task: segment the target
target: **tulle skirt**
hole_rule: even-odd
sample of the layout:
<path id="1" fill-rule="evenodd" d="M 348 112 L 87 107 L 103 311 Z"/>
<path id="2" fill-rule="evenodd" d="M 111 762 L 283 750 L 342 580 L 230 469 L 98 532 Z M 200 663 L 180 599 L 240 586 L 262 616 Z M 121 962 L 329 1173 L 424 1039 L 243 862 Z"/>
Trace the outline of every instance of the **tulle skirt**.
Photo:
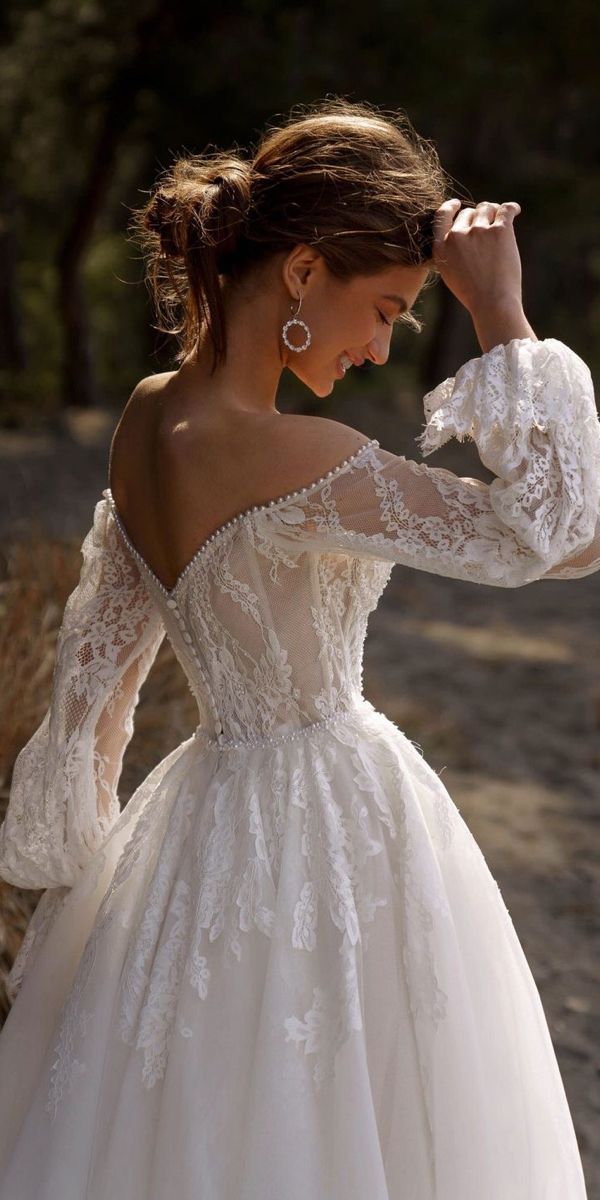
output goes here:
<path id="1" fill-rule="evenodd" d="M 415 744 L 366 701 L 348 719 L 266 747 L 219 750 L 195 735 L 166 757 L 138 788 L 103 846 L 74 887 L 43 892 L 12 976 L 16 999 L 0 1036 L 0 1200 L 368 1200 L 585 1200 L 586 1192 L 575 1132 L 539 993 L 499 889 L 474 839 L 443 784 Z"/>

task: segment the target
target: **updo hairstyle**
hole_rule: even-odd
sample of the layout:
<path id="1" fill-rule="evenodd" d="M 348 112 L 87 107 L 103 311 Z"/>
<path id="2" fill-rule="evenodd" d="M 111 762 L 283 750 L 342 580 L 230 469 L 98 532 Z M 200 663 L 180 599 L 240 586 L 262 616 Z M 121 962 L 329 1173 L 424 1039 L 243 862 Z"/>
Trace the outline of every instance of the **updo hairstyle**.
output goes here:
<path id="1" fill-rule="evenodd" d="M 340 280 L 375 273 L 395 265 L 418 266 L 432 260 L 433 213 L 453 191 L 433 145 L 418 135 L 403 110 L 386 112 L 371 105 L 335 97 L 311 105 L 295 106 L 281 124 L 269 124 L 253 151 L 207 149 L 204 153 L 180 156 L 159 178 L 146 203 L 132 213 L 131 228 L 146 259 L 146 280 L 159 319 L 158 330 L 175 336 L 179 344 L 174 362 L 181 363 L 196 346 L 201 331 L 207 330 L 213 346 L 212 373 L 226 358 L 227 342 L 222 279 L 238 281 L 275 253 L 290 251 L 299 243 L 317 247 L 332 275 Z M 420 333 L 422 325 L 413 315 L 405 313 L 402 319 Z M 432 268 L 428 282 L 437 274 Z"/>

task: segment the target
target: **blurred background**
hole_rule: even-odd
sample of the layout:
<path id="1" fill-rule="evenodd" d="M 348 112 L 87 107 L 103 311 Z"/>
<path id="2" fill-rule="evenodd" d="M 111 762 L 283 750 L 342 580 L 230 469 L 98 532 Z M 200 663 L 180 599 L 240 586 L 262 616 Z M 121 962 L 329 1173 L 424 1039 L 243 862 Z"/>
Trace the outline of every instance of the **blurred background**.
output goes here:
<path id="1" fill-rule="evenodd" d="M 4 428 L 39 423 L 69 406 L 122 405 L 134 382 L 151 369 L 169 369 L 153 334 L 137 251 L 124 237 L 128 213 L 176 151 L 251 142 L 266 122 L 298 102 L 317 99 L 331 92 L 406 110 L 418 131 L 435 142 L 444 166 L 474 201 L 517 199 L 523 208 L 515 226 L 524 261 L 524 300 L 530 321 L 545 336 L 561 336 L 597 368 L 600 364 L 599 213 L 597 7 L 591 2 L 488 0 L 451 7 L 427 0 L 412 6 L 384 0 L 361 3 L 296 4 L 251 0 L 202 5 L 174 0 L 136 0 L 125 6 L 114 0 L 10 0 L 3 6 L 0 69 L 1 190 L 0 361 L 0 421 Z M 420 337 L 397 342 L 398 360 L 415 368 L 411 378 L 431 387 L 478 348 L 461 308 L 441 285 L 427 300 L 427 328 Z"/>
<path id="2" fill-rule="evenodd" d="M 295 4 L 265 0 L 204 5 L 173 0 L 46 0 L 7 0 L 0 16 L 0 612 L 0 732 L 0 815 L 8 797 L 13 760 L 46 711 L 61 610 L 80 573 L 80 546 L 106 482 L 111 431 L 139 378 L 172 367 L 169 342 L 154 329 L 139 251 L 126 237 L 130 213 L 176 153 L 246 144 L 294 105 L 336 94 L 406 111 L 418 132 L 433 141 L 464 202 L 517 200 L 523 210 L 514 223 L 522 258 L 524 310 L 539 338 L 558 337 L 583 357 L 597 380 L 600 367 L 598 89 L 599 9 L 592 1 L 486 0 L 451 6 L 424 0 L 413 6 L 387 0 Z M 364 680 L 367 697 L 421 745 L 478 840 L 503 893 L 539 987 L 575 1121 L 590 1197 L 600 1197 L 600 787 L 600 684 L 598 680 L 600 574 L 571 582 L 545 581 L 518 590 L 476 586 L 398 567 L 369 628 Z M 480 351 L 468 316 L 440 281 L 416 303 L 422 334 L 399 325 L 385 371 L 351 370 L 325 404 L 284 373 L 279 409 L 318 413 L 351 423 L 392 451 L 420 459 L 414 440 L 423 425 L 422 395 Z M 154 763 L 195 727 L 189 691 L 166 643 L 142 692 L 122 777 L 123 804 Z M 2 912 L 0 959 L 4 978 L 39 895 L 0 885 Z M 472 444 L 451 444 L 434 456 L 432 464 L 491 481 Z M 0 1012 L 9 1004 L 0 988 Z"/>

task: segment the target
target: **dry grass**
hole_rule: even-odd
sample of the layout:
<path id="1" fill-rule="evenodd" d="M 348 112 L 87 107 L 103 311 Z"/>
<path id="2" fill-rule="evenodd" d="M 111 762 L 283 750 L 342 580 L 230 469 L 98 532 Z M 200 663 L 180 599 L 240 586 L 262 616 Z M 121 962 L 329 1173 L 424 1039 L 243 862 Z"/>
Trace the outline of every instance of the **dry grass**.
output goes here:
<path id="1" fill-rule="evenodd" d="M 4 815 L 9 794 L 9 782 L 16 756 L 43 718 L 50 697 L 56 640 L 66 599 L 75 584 L 78 573 L 78 550 L 63 543 L 49 541 L 33 531 L 29 538 L 15 542 L 4 549 L 3 577 L 0 586 L 0 659 L 5 685 L 0 693 L 0 820 Z M 3 1020 L 10 1006 L 6 993 L 5 982 L 32 913 L 40 896 L 39 892 L 12 888 L 3 881 L 0 886 L 0 1013 Z"/>
<path id="2" fill-rule="evenodd" d="M 79 549 L 64 543 L 49 541 L 37 534 L 28 539 L 13 543 L 5 552 L 4 576 L 0 585 L 0 661 L 2 665 L 2 677 L 7 683 L 0 693 L 0 788 L 4 791 L 16 754 L 42 719 L 50 693 L 56 641 L 66 598 L 75 585 L 79 570 Z"/>
<path id="3" fill-rule="evenodd" d="M 66 600 L 78 581 L 81 564 L 81 544 L 49 539 L 32 532 L 29 537 L 4 546 L 0 598 L 0 652 L 1 678 L 6 682 L 0 693 L 0 822 L 4 816 L 10 792 L 10 781 L 16 757 L 41 722 L 50 702 L 57 639 Z M 135 732 L 125 756 L 120 789 L 121 803 L 125 804 L 152 766 L 191 733 L 197 721 L 196 706 L 168 641 L 164 640 L 136 711 Z M 32 914 L 42 892 L 15 888 L 0 880 L 0 1025 L 10 1009 L 5 982 Z"/>

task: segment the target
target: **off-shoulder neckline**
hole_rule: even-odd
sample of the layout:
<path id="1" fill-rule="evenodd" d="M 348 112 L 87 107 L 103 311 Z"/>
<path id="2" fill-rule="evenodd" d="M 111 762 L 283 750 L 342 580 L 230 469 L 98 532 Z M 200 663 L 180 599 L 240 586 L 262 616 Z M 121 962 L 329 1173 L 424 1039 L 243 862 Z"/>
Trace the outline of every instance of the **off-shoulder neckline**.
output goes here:
<path id="1" fill-rule="evenodd" d="M 236 514 L 216 528 L 198 547 L 188 562 L 182 569 L 171 588 L 167 588 L 137 549 L 131 539 L 119 512 L 110 487 L 106 487 L 103 492 L 124 541 L 134 557 L 165 596 L 172 607 L 176 606 L 174 595 L 185 577 L 198 559 L 226 532 L 256 513 L 267 510 L 272 510 L 300 496 L 305 495 L 340 473 L 359 458 L 368 449 L 379 448 L 378 439 L 372 438 L 360 446 L 358 450 L 330 469 L 323 475 L 300 488 L 257 505 L 250 506 Z"/>

